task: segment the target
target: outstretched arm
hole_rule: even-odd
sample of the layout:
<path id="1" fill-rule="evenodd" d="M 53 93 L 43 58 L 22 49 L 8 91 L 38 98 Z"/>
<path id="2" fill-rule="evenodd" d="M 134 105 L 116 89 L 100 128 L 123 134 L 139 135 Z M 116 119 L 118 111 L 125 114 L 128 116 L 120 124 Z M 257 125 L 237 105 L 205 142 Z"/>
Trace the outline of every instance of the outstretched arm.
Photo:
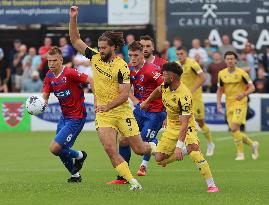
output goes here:
<path id="1" fill-rule="evenodd" d="M 74 48 L 80 52 L 81 54 L 85 55 L 85 51 L 88 46 L 81 40 L 78 28 L 77 29 L 77 25 L 78 7 L 76 6 L 72 6 L 70 9 L 70 14 L 69 31 L 70 39 L 72 44 Z"/>
<path id="2" fill-rule="evenodd" d="M 162 95 L 161 85 L 157 87 L 144 102 L 141 103 L 140 108 L 143 110 L 147 109 L 147 108 L 149 105 L 149 103 L 161 97 Z"/>

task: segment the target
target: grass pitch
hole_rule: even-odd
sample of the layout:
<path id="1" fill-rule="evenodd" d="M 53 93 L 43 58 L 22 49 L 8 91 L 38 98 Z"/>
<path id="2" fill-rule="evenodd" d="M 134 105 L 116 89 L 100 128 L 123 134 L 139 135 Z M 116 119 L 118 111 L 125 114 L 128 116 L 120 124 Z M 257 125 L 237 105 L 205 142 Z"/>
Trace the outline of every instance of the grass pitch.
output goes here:
<path id="1" fill-rule="evenodd" d="M 49 153 L 48 148 L 50 142 L 54 136 L 54 132 L 27 132 L 5 133 L 1 132 L 0 137 L 1 164 L 0 169 L 0 205 L 7 205 L 57 205 L 104 204 L 109 205 L 158 204 L 191 204 L 200 205 L 221 204 L 252 205 L 269 203 L 269 176 L 269 165 L 268 161 L 269 153 L 269 132 L 249 133 L 251 138 L 260 142 L 260 158 L 254 162 L 251 158 L 251 150 L 245 145 L 246 161 L 234 161 L 235 149 L 232 138 L 228 132 L 213 133 L 216 145 L 215 155 L 207 159 L 212 170 L 215 181 L 220 189 L 220 193 L 206 193 L 207 188 L 197 169 L 190 159 L 186 157 L 183 162 L 176 162 L 164 168 L 157 166 L 153 159 L 150 164 L 148 176 L 138 178 L 144 189 L 138 192 L 130 192 L 127 185 L 106 185 L 107 181 L 114 179 L 116 173 L 106 156 L 95 132 L 82 132 L 78 138 L 74 148 L 87 151 L 88 157 L 81 172 L 84 181 L 79 184 L 69 184 L 65 181 L 70 177 L 58 158 Z M 141 158 L 133 154 L 131 161 L 131 169 L 134 175 L 140 164 Z M 205 141 L 203 136 L 199 135 L 201 140 L 202 150 L 205 151 Z"/>

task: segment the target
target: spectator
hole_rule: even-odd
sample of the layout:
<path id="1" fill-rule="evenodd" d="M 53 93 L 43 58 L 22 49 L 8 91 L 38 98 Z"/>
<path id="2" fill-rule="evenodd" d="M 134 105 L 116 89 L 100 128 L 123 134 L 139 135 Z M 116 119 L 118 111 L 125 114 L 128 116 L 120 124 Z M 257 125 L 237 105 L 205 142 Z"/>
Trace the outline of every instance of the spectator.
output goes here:
<path id="1" fill-rule="evenodd" d="M 246 55 L 246 59 L 250 68 L 249 73 L 250 76 L 253 82 L 256 78 L 256 68 L 259 66 L 255 64 L 257 64 L 256 59 L 257 58 L 255 50 L 254 51 L 253 46 L 250 42 L 246 42 L 245 45 L 245 46 L 244 50 L 243 50 Z"/>
<path id="2" fill-rule="evenodd" d="M 178 60 L 176 53 L 177 49 L 182 46 L 182 41 L 180 37 L 175 37 L 173 41 L 173 47 L 170 47 L 167 52 L 168 54 L 168 60 L 169 62 L 173 62 Z"/>
<path id="3" fill-rule="evenodd" d="M 128 45 L 134 41 L 135 39 L 134 35 L 132 34 L 128 34 L 126 37 L 126 44 L 123 46 L 122 51 L 124 58 L 125 62 L 129 63 L 127 62 L 129 62 L 128 49 Z"/>
<path id="4" fill-rule="evenodd" d="M 14 93 L 15 89 L 15 69 L 13 65 L 14 58 L 15 56 L 19 51 L 20 47 L 22 44 L 20 39 L 15 39 L 13 42 L 13 48 L 10 50 L 8 58 L 8 66 L 11 70 L 11 89 Z"/>
<path id="5" fill-rule="evenodd" d="M 259 67 L 261 68 L 258 68 L 257 73 L 257 77 L 254 81 L 253 83 L 254 83 L 256 90 L 255 88 L 256 93 L 265 93 L 267 91 L 266 84 L 265 72 L 263 67 Z"/>
<path id="6" fill-rule="evenodd" d="M 38 93 L 42 91 L 43 85 L 42 81 L 41 81 L 39 76 L 39 72 L 35 70 L 36 71 L 33 71 L 31 75 L 31 79 L 23 82 L 22 88 L 21 92 L 25 92 L 28 93 L 33 92 L 31 93 L 37 92 L 38 92 Z"/>
<path id="7" fill-rule="evenodd" d="M 216 93 L 217 89 L 218 74 L 222 69 L 226 68 L 226 64 L 222 58 L 221 54 L 218 52 L 214 52 L 212 56 L 213 58 L 213 62 L 208 65 L 207 73 L 208 72 L 210 74 L 211 78 L 210 92 L 212 93 Z"/>
<path id="8" fill-rule="evenodd" d="M 164 46 L 161 52 L 161 57 L 167 61 L 168 61 L 168 50 L 170 46 L 170 42 L 166 40 L 164 43 Z"/>
<path id="9" fill-rule="evenodd" d="M 197 62 L 201 65 L 205 66 L 207 65 L 208 57 L 207 53 L 206 53 L 205 49 L 202 48 L 200 44 L 200 40 L 198 39 L 193 39 L 192 42 L 192 47 L 189 52 L 189 57 L 195 59 L 196 59 Z"/>
<path id="10" fill-rule="evenodd" d="M 230 44 L 230 39 L 228 35 L 223 35 L 222 38 L 223 44 L 219 49 L 220 54 L 221 52 L 222 58 L 224 58 L 224 54 L 228 51 L 232 51 L 236 53 L 236 49 Z"/>
<path id="11" fill-rule="evenodd" d="M 19 49 L 19 52 L 15 54 L 13 62 L 13 64 L 15 71 L 15 92 L 20 92 L 20 91 L 22 84 L 23 65 L 22 62 L 27 53 L 27 49 L 26 45 L 22 44 Z"/>
<path id="12" fill-rule="evenodd" d="M 37 70 L 40 68 L 42 61 L 41 62 L 41 57 L 40 55 L 36 55 L 36 49 L 34 47 L 30 47 L 28 51 L 28 55 L 24 56 L 26 57 L 24 58 L 22 64 L 23 62 L 23 67 L 24 65 L 24 64 L 26 61 L 30 61 L 31 67 L 31 69 L 32 71 Z"/>
<path id="13" fill-rule="evenodd" d="M 208 64 L 212 63 L 213 59 L 213 53 L 217 51 L 217 48 L 210 45 L 212 44 L 210 43 L 209 39 L 205 39 L 204 42 L 204 48 L 208 56 L 208 59 L 207 64 Z"/>
<path id="14" fill-rule="evenodd" d="M 0 47 L 0 92 L 2 92 L 7 93 L 8 91 L 8 83 L 10 79 L 11 75 L 11 71 L 9 67 L 8 68 L 8 64 L 4 59 L 4 53 L 2 49 Z"/>
<path id="15" fill-rule="evenodd" d="M 268 73 L 269 71 L 269 46 L 267 46 L 265 51 L 262 56 L 261 62 L 263 66 L 266 73 Z"/>
<path id="16" fill-rule="evenodd" d="M 251 68 L 247 60 L 247 56 L 245 52 L 243 51 L 242 51 L 239 56 L 239 60 L 238 61 L 237 66 L 245 71 L 249 74 L 251 70 Z"/>
<path id="17" fill-rule="evenodd" d="M 63 64 L 67 64 L 72 62 L 73 54 L 74 56 L 74 51 L 72 46 L 68 44 L 66 37 L 61 37 L 59 40 L 60 49 L 61 49 L 63 56 Z"/>
<path id="18" fill-rule="evenodd" d="M 40 74 L 41 79 L 43 79 L 45 76 L 48 70 L 47 59 L 47 53 L 52 46 L 52 41 L 50 37 L 45 37 L 44 40 L 44 45 L 39 48 L 38 53 L 41 57 L 41 64 L 39 68 Z"/>

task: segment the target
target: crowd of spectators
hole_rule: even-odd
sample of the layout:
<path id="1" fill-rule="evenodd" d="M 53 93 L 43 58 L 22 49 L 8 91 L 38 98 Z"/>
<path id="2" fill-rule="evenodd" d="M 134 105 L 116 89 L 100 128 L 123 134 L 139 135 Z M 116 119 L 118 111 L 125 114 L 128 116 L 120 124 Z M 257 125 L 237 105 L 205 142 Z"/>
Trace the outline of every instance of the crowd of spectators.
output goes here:
<path id="1" fill-rule="evenodd" d="M 57 44 L 53 44 L 51 37 L 45 37 L 43 43 L 39 48 L 29 47 L 23 43 L 23 41 L 19 39 L 14 40 L 12 48 L 6 53 L 0 48 L 0 92 L 41 92 L 45 75 L 48 70 L 46 55 L 49 49 L 55 45 L 59 46 L 63 53 L 63 57 L 65 66 L 77 68 L 80 72 L 92 76 L 91 62 L 81 54 L 75 51 L 69 43 L 69 39 L 65 37 L 60 37 Z M 212 46 L 209 40 L 205 39 L 202 44 L 199 39 L 193 39 L 189 51 L 188 55 L 199 63 L 205 72 L 207 77 L 206 81 L 203 88 L 204 92 L 216 93 L 217 87 L 217 78 L 218 72 L 226 67 L 223 57 L 225 52 L 231 50 L 236 52 L 239 58 L 238 61 L 237 66 L 246 71 L 250 76 L 254 83 L 257 93 L 269 93 L 269 45 L 263 53 L 257 53 L 254 47 L 250 42 L 246 42 L 243 50 L 237 51 L 231 43 L 229 36 L 225 35 L 221 37 L 223 45 L 219 47 Z M 156 50 L 156 54 L 170 62 L 179 60 L 176 54 L 177 48 L 184 46 L 189 47 L 184 43 L 180 37 L 174 37 L 172 44 L 168 41 L 163 42 L 163 50 L 158 52 Z M 118 52 L 118 56 L 123 58 L 128 63 L 128 44 L 136 40 L 135 36 L 129 33 L 126 37 L 126 43 L 120 52 Z M 91 46 L 91 39 L 87 37 L 88 38 L 83 39 L 88 46 Z M 90 88 L 86 86 L 84 91 L 89 92 Z"/>

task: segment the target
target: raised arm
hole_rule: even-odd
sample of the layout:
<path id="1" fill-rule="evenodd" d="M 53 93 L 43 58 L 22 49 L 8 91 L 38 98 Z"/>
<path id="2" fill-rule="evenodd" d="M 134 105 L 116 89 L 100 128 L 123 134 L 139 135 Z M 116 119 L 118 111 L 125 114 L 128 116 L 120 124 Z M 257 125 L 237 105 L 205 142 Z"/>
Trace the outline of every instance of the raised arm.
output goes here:
<path id="1" fill-rule="evenodd" d="M 70 15 L 69 30 L 70 40 L 74 48 L 80 52 L 81 54 L 85 56 L 85 51 L 88 46 L 81 40 L 78 28 L 77 29 L 77 25 L 78 7 L 76 6 L 72 6 L 70 9 Z"/>

